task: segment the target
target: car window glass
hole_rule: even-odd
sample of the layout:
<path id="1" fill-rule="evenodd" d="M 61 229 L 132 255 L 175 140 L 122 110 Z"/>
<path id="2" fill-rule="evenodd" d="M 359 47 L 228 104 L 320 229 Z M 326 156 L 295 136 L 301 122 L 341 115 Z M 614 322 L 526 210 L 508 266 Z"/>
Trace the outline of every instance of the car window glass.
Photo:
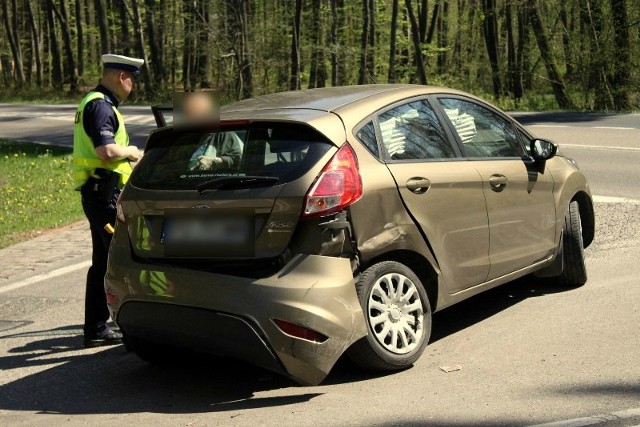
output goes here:
<path id="1" fill-rule="evenodd" d="M 332 146 L 322 135 L 305 126 L 286 124 L 267 125 L 257 125 L 215 132 L 180 132 L 173 129 L 153 135 L 144 156 L 136 168 L 132 177 L 132 184 L 138 188 L 172 190 L 195 189 L 199 184 L 213 179 L 232 176 L 264 176 L 278 178 L 278 184 L 289 182 L 305 174 Z"/>
<path id="2" fill-rule="evenodd" d="M 523 153 L 521 145 L 512 123 L 488 109 L 476 103 L 459 99 L 438 98 L 448 118 L 463 144 L 467 157 L 521 157 Z"/>
<path id="3" fill-rule="evenodd" d="M 438 159 L 455 157 L 455 151 L 446 138 L 444 130 L 430 105 L 425 101 L 414 101 L 388 110 L 381 114 L 378 119 L 383 144 L 390 159 L 394 160 L 417 159 Z"/>
<path id="4" fill-rule="evenodd" d="M 375 133 L 375 129 L 372 120 L 365 125 L 357 132 L 356 136 L 365 146 L 370 151 L 377 157 L 379 157 L 379 151 L 376 137 Z"/>

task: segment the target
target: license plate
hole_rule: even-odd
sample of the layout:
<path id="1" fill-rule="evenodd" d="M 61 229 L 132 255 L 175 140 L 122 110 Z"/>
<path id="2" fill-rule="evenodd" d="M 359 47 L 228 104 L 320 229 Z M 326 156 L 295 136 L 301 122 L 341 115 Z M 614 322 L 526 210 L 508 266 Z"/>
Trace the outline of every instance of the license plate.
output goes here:
<path id="1" fill-rule="evenodd" d="M 165 248 L 165 255 L 173 257 L 207 257 L 211 256 L 226 257 L 251 256 L 251 248 L 253 248 L 254 228 L 252 219 L 246 216 L 226 217 L 212 217 L 200 215 L 180 216 L 165 218 L 162 236 L 162 242 Z"/>

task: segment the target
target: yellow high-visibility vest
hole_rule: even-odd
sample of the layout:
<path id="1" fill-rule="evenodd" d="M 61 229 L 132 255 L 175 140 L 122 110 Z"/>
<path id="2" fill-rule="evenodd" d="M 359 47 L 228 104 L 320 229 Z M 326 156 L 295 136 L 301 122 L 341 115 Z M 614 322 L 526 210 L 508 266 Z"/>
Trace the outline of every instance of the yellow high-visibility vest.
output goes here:
<path id="1" fill-rule="evenodd" d="M 98 92 L 89 92 L 81 102 L 76 112 L 74 124 L 73 167 L 73 181 L 74 189 L 78 190 L 90 177 L 100 178 L 95 173 L 95 169 L 100 168 L 112 171 L 119 174 L 119 186 L 121 189 L 128 180 L 132 170 L 127 158 L 117 161 L 106 161 L 99 158 L 96 152 L 91 138 L 84 129 L 83 122 L 83 115 L 86 105 L 91 101 L 98 99 L 105 99 L 105 94 Z M 115 106 L 111 105 L 119 124 L 118 128 L 114 136 L 114 140 L 117 145 L 124 147 L 129 146 L 129 139 L 125 127 L 123 118 Z"/>

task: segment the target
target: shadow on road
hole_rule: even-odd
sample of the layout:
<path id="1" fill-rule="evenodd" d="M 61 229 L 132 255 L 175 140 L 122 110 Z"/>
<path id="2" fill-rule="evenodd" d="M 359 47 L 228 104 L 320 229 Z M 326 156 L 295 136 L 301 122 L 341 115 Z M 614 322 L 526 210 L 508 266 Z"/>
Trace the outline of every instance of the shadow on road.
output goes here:
<path id="1" fill-rule="evenodd" d="M 555 293 L 572 291 L 570 288 L 560 288 L 556 286 L 549 280 L 528 276 L 498 287 L 480 294 L 434 314 L 431 339 L 432 343 L 483 321 L 529 298 L 542 296 Z"/>
<path id="2" fill-rule="evenodd" d="M 152 413 L 180 414 L 231 411 L 288 405 L 306 402 L 322 394 L 326 389 L 301 388 L 288 379 L 242 362 L 224 358 L 194 356 L 171 365 L 159 366 L 146 364 L 121 346 L 92 350 L 82 350 L 81 326 L 70 326 L 51 330 L 19 333 L 4 336 L 0 339 L 21 338 L 34 338 L 26 344 L 15 347 L 0 359 L 0 368 L 5 372 L 20 369 L 23 377 L 3 385 L 0 395 L 0 410 L 69 414 Z M 497 288 L 436 314 L 432 341 L 436 341 L 480 322 L 528 298 L 558 292 L 558 289 L 536 279 L 523 279 L 513 283 Z M 360 371 L 344 357 L 337 364 L 323 385 L 330 385 L 367 380 L 382 375 L 394 375 Z M 619 393 L 640 395 L 640 386 L 621 388 L 616 385 L 601 385 L 595 388 L 586 386 L 556 393 Z M 281 390 L 282 396 L 260 396 L 259 392 Z"/>

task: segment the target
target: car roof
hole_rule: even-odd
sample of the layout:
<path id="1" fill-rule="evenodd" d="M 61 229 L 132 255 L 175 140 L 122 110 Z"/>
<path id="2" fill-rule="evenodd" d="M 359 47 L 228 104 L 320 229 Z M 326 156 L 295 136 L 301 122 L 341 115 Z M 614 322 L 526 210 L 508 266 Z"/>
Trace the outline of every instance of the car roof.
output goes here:
<path id="1" fill-rule="evenodd" d="M 339 86 L 275 93 L 244 100 L 221 107 L 221 120 L 277 121 L 302 122 L 314 127 L 338 145 L 346 141 L 346 134 L 351 132 L 360 121 L 381 108 L 404 99 L 432 94 L 442 93 L 466 96 L 477 99 L 469 94 L 453 89 L 431 86 L 404 84 L 375 84 L 371 85 Z"/>
<path id="2" fill-rule="evenodd" d="M 326 112 L 342 111 L 359 106 L 364 102 L 377 105 L 380 101 L 388 103 L 405 98 L 433 93 L 447 93 L 469 95 L 462 92 L 451 89 L 429 86 L 405 84 L 374 84 L 368 85 L 340 86 L 274 93 L 233 103 L 222 108 L 223 114 L 232 113 L 249 112 L 289 109 L 307 109 Z"/>

